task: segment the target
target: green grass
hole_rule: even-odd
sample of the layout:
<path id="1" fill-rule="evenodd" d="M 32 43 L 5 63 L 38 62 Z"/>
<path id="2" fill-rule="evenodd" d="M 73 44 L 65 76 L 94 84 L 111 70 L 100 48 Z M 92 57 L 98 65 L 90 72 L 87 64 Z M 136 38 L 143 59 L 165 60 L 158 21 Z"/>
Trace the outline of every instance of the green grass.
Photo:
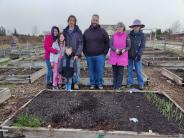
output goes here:
<path id="1" fill-rule="evenodd" d="M 19 127 L 33 127 L 31 128 L 36 127 L 41 127 L 41 119 L 35 116 L 29 116 L 28 114 L 24 114 L 19 117 L 18 118 L 14 124 L 14 126 Z"/>
<path id="2" fill-rule="evenodd" d="M 11 59 L 7 58 L 8 59 L 0 62 L 0 66 L 3 66 L 8 64 L 10 60 Z"/>
<path id="3" fill-rule="evenodd" d="M 10 84 L 6 83 L 8 84 L 3 83 L 5 84 L 0 84 L 0 87 L 3 88 L 15 89 L 16 88 L 16 84 Z"/>
<path id="4" fill-rule="evenodd" d="M 149 101 L 156 106 L 159 111 L 169 120 L 173 119 L 178 122 L 183 123 L 184 119 L 184 114 L 170 101 L 166 99 L 159 97 L 157 94 L 153 93 L 145 93 L 145 96 L 148 100 Z"/>

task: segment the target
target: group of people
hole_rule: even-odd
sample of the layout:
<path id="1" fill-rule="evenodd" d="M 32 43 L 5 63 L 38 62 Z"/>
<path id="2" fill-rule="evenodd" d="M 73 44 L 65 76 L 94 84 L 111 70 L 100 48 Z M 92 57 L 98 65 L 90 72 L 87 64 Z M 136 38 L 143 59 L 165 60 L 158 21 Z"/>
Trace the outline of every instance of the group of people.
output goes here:
<path id="1" fill-rule="evenodd" d="M 133 24 L 128 27 L 132 28 L 131 32 L 127 35 L 125 25 L 121 22 L 117 23 L 116 30 L 111 39 L 105 30 L 100 26 L 99 21 L 99 15 L 94 14 L 91 19 L 91 24 L 88 29 L 86 29 L 83 35 L 77 24 L 77 20 L 74 15 L 70 15 L 67 21 L 68 25 L 61 33 L 58 27 L 54 26 L 51 30 L 51 34 L 45 35 L 44 39 L 45 59 L 47 67 L 47 73 L 46 77 L 47 81 L 47 88 L 60 89 L 64 87 L 67 91 L 71 91 L 73 85 L 73 89 L 77 90 L 79 89 L 80 73 L 80 59 L 83 54 L 86 57 L 88 73 L 90 84 L 90 89 L 95 89 L 97 88 L 101 90 L 103 89 L 103 79 L 104 75 L 105 65 L 106 56 L 110 48 L 110 54 L 108 58 L 108 63 L 112 65 L 113 75 L 113 88 L 118 91 L 120 90 L 122 86 L 124 67 L 128 66 L 128 76 L 127 87 L 131 88 L 134 83 L 133 80 L 133 72 L 134 68 L 137 75 L 139 89 L 144 90 L 144 82 L 142 74 L 142 68 L 141 57 L 143 53 L 145 46 L 145 36 L 141 29 L 141 28 L 145 27 L 139 19 L 134 20 Z"/>

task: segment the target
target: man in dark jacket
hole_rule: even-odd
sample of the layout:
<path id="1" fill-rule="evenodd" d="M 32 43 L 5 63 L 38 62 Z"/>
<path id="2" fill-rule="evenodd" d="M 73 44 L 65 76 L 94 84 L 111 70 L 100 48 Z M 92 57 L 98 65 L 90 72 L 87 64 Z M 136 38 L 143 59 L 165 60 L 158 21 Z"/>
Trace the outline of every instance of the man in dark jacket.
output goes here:
<path id="1" fill-rule="evenodd" d="M 137 19 L 138 20 L 134 20 L 133 25 L 129 26 L 132 30 L 129 35 L 131 42 L 131 47 L 128 54 L 129 56 L 128 73 L 128 87 L 132 87 L 131 86 L 133 83 L 133 66 L 135 66 L 135 69 L 137 76 L 139 88 L 141 90 L 145 89 L 144 88 L 144 82 L 142 72 L 142 66 L 141 57 L 143 53 L 145 46 L 145 36 L 141 29 L 145 27 L 145 25 L 141 24 L 141 21 Z"/>
<path id="2" fill-rule="evenodd" d="M 93 15 L 91 21 L 91 25 L 84 33 L 83 38 L 84 46 L 83 51 L 86 57 L 87 61 L 89 78 L 90 78 L 90 89 L 95 89 L 93 88 L 98 87 L 99 89 L 103 89 L 103 81 L 105 62 L 105 57 L 108 52 L 109 48 L 109 37 L 106 31 L 100 27 L 99 22 L 99 16 L 97 15 Z"/>
<path id="3" fill-rule="evenodd" d="M 72 47 L 72 51 L 74 52 L 74 60 L 76 60 L 76 64 L 77 68 L 76 66 L 78 72 L 76 74 L 73 79 L 74 87 L 74 89 L 79 89 L 78 82 L 79 84 L 80 76 L 80 63 L 79 59 L 81 55 L 83 48 L 83 40 L 82 33 L 78 26 L 76 24 L 77 20 L 75 16 L 74 15 L 70 15 L 68 18 L 68 26 L 64 29 L 63 33 L 65 38 L 66 44 L 66 46 Z"/>

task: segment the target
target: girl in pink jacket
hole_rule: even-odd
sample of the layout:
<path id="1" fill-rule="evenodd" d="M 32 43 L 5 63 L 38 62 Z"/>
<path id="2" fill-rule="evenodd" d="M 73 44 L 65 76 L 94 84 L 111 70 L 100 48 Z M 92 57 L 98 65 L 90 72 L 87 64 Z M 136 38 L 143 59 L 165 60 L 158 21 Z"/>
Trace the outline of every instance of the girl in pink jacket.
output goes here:
<path id="1" fill-rule="evenodd" d="M 116 31 L 112 37 L 110 47 L 111 47 L 109 60 L 109 64 L 113 65 L 112 66 L 113 74 L 113 86 L 116 91 L 119 91 L 122 85 L 123 79 L 123 77 L 124 67 L 128 65 L 128 50 L 130 49 L 131 45 L 130 39 L 129 38 L 125 31 L 125 25 L 121 22 L 119 22 L 116 27 Z"/>
<path id="2" fill-rule="evenodd" d="M 64 36 L 65 35 L 61 34 L 59 40 L 60 41 L 56 40 L 54 43 L 53 41 L 52 48 L 58 51 L 58 53 L 57 54 L 51 53 L 50 56 L 50 60 L 52 68 L 53 74 L 53 89 L 61 89 L 62 87 L 62 77 L 59 73 L 59 68 L 60 62 L 64 55 L 65 48 L 64 43 Z"/>

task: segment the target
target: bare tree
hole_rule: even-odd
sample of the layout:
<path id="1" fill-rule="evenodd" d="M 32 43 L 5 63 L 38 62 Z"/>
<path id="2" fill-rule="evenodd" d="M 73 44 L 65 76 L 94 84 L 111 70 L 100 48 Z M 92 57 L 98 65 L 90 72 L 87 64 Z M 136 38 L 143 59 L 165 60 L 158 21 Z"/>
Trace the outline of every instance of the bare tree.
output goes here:
<path id="1" fill-rule="evenodd" d="M 171 26 L 171 28 L 170 28 L 172 31 L 172 33 L 175 33 L 183 31 L 182 30 L 182 26 L 180 21 L 175 21 Z"/>
<path id="2" fill-rule="evenodd" d="M 0 36 L 5 36 L 6 34 L 6 30 L 2 25 L 0 28 Z"/>

